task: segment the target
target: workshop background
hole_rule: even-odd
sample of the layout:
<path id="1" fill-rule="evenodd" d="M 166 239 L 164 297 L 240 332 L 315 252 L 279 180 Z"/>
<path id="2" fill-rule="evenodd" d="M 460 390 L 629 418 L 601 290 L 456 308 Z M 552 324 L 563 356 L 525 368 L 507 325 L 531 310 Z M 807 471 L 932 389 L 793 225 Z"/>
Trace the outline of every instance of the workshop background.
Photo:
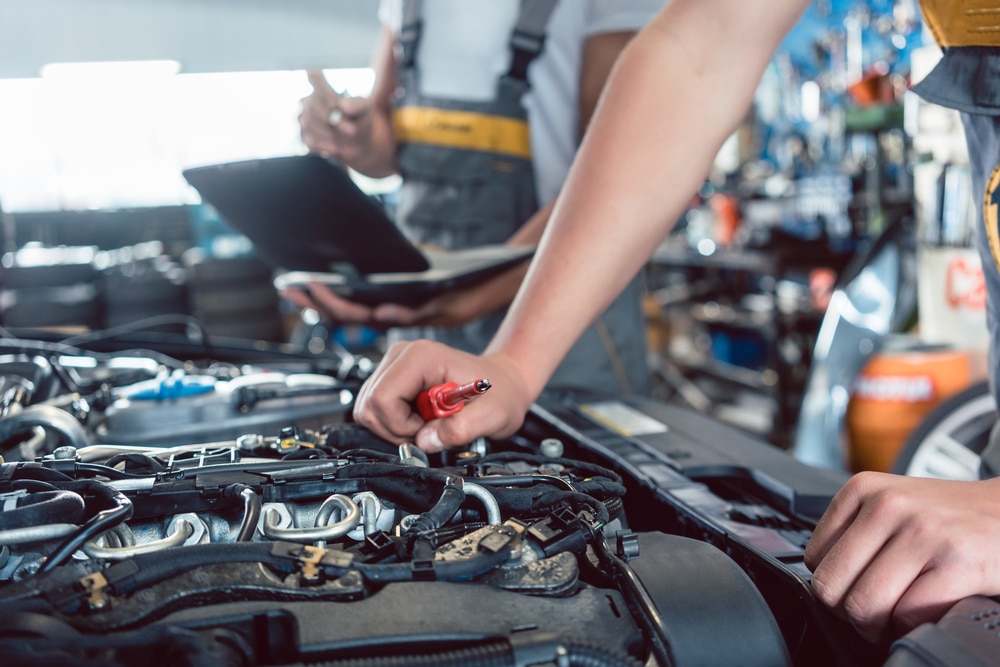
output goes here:
<path id="1" fill-rule="evenodd" d="M 852 469 L 898 470 L 914 462 L 914 437 L 940 423 L 939 409 L 957 399 L 962 406 L 985 395 L 985 296 L 978 256 L 970 246 L 974 213 L 961 130 L 954 113 L 923 103 L 907 90 L 941 55 L 923 29 L 916 0 L 817 0 L 768 67 L 747 120 L 721 150 L 711 174 L 646 270 L 649 359 L 656 397 L 712 415 L 815 463 Z M 0 0 L 0 236 L 3 249 L 0 322 L 7 331 L 42 328 L 71 335 L 97 331 L 261 339 L 319 351 L 334 345 L 377 358 L 383 339 L 372 330 L 323 322 L 282 302 L 273 286 L 271 268 L 184 180 L 182 170 L 191 166 L 304 153 L 297 122 L 299 100 L 310 91 L 304 69 L 322 66 L 335 87 L 362 96 L 373 83 L 367 62 L 379 29 L 374 3 L 345 0 L 88 0 Z M 357 178 L 362 188 L 389 204 L 397 181 Z"/>

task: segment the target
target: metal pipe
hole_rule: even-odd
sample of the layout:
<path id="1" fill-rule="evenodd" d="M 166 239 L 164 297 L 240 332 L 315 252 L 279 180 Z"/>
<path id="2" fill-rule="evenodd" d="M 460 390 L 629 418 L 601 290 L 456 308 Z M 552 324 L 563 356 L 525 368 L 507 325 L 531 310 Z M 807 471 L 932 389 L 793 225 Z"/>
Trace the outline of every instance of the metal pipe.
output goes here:
<path id="1" fill-rule="evenodd" d="M 11 529 L 0 531 L 0 545 L 7 545 L 46 541 L 46 540 L 62 538 L 80 529 L 79 525 L 68 523 L 54 523 L 45 525 Z"/>
<path id="2" fill-rule="evenodd" d="M 161 539 L 125 547 L 104 547 L 93 541 L 83 545 L 82 550 L 93 559 L 120 560 L 141 554 L 153 552 L 183 545 L 194 532 L 195 528 L 188 520 L 183 518 L 176 522 L 173 532 Z"/>
<path id="3" fill-rule="evenodd" d="M 276 510 L 270 508 L 265 512 L 262 530 L 265 536 L 273 540 L 309 543 L 340 538 L 360 524 L 361 512 L 357 504 L 347 496 L 340 494 L 334 494 L 326 499 L 319 509 L 316 520 L 316 527 L 310 528 L 281 528 L 276 524 L 280 516 Z M 324 525 L 332 516 L 336 509 L 342 510 L 345 514 L 344 518 L 330 525 Z"/>
<path id="4" fill-rule="evenodd" d="M 503 522 L 499 506 L 496 499 L 490 491 L 484 487 L 477 484 L 465 481 L 463 488 L 467 496 L 471 496 L 479 500 L 484 506 L 487 516 L 487 522 L 492 525 L 498 525 Z"/>

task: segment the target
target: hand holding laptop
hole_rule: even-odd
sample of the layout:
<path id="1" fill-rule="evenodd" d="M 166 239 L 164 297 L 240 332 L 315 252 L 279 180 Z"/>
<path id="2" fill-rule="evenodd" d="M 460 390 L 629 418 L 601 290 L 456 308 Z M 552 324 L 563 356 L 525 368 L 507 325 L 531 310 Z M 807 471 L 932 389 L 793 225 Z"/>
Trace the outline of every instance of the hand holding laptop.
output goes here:
<path id="1" fill-rule="evenodd" d="M 508 304 L 524 276 L 528 264 L 524 263 L 467 288 L 459 288 L 434 297 L 415 307 L 388 302 L 376 305 L 368 305 L 352 301 L 337 295 L 328 285 L 314 282 L 282 289 L 281 295 L 299 308 L 310 308 L 316 311 L 327 321 L 343 324 L 361 324 L 377 329 L 384 329 L 397 326 L 452 326 L 483 317 Z"/>
<path id="2" fill-rule="evenodd" d="M 491 306 L 487 292 L 480 293 L 486 305 L 462 303 L 464 297 L 458 292 L 514 270 L 523 272 L 535 248 L 528 245 L 488 245 L 453 251 L 424 250 L 413 245 L 390 220 L 380 204 L 360 190 L 343 167 L 318 155 L 310 154 L 233 162 L 186 169 L 183 175 L 229 224 L 252 241 L 258 254 L 276 269 L 275 286 L 281 290 L 321 283 L 342 299 L 372 307 L 390 303 L 416 310 L 428 306 L 422 314 L 395 311 L 394 319 L 444 318 L 456 308 Z M 452 294 L 456 305 L 448 309 L 428 302 Z"/>

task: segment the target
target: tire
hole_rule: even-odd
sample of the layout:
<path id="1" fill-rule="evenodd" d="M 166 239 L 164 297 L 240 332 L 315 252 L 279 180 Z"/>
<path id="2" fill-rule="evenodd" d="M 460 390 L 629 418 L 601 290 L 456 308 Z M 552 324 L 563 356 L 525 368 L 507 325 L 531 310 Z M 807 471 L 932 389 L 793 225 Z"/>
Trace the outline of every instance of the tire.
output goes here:
<path id="1" fill-rule="evenodd" d="M 907 438 L 893 465 L 892 472 L 909 476 L 962 480 L 979 480 L 980 455 L 989 443 L 990 433 L 997 420 L 996 404 L 987 381 L 981 381 L 954 395 L 936 407 L 924 418 Z"/>

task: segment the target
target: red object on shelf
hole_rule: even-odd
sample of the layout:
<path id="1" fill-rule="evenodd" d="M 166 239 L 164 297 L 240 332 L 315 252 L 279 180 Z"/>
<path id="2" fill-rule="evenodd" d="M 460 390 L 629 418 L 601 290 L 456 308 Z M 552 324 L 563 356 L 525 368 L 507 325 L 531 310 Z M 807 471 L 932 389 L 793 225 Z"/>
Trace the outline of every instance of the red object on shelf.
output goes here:
<path id="1" fill-rule="evenodd" d="M 463 408 L 465 403 L 473 398 L 486 392 L 491 386 L 488 379 L 482 378 L 462 385 L 452 382 L 440 384 L 422 392 L 418 395 L 416 403 L 418 412 L 425 421 L 446 417 L 458 413 Z"/>

